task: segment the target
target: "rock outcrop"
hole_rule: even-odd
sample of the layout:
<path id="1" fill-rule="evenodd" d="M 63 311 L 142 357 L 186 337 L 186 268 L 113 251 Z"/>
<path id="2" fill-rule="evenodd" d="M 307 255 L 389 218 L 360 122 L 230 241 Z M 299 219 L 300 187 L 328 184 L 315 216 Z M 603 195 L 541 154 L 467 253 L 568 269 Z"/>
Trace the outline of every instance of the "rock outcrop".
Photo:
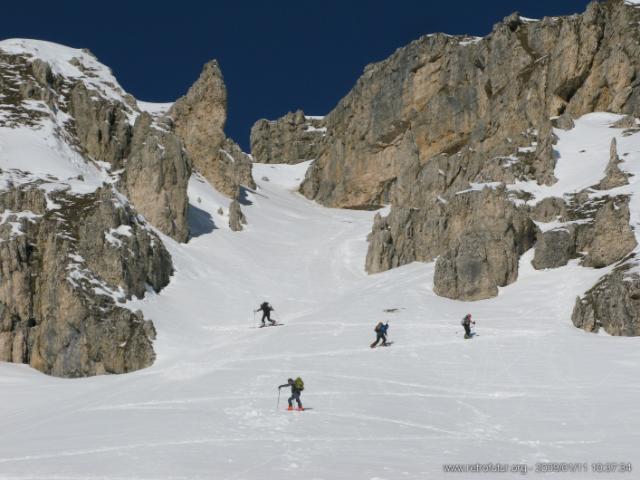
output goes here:
<path id="1" fill-rule="evenodd" d="M 615 138 L 613 138 L 610 147 L 610 158 L 605 173 L 604 179 L 599 183 L 598 188 L 602 190 L 607 190 L 628 184 L 628 178 L 626 174 L 620 170 L 619 166 L 620 160 L 617 153 L 617 144 Z"/>
<path id="2" fill-rule="evenodd" d="M 281 163 L 294 164 L 304 161 L 318 158 L 326 132 L 326 128 L 323 121 L 323 117 L 306 117 L 302 109 L 273 121 L 262 119 L 256 122 L 251 129 L 251 154 L 255 161 L 261 163 Z"/>
<path id="3" fill-rule="evenodd" d="M 172 107 L 169 114 L 175 123 L 175 130 L 182 140 L 195 168 L 217 189 L 231 198 L 235 198 L 241 185 L 255 188 L 251 173 L 251 160 L 233 141 L 225 136 L 224 131 L 226 120 L 227 97 L 225 84 L 218 63 L 214 60 L 205 65 L 200 76 L 184 97 L 180 98 Z"/>
<path id="4" fill-rule="evenodd" d="M 438 257 L 434 282 L 434 291 L 442 296 L 467 300 L 475 300 L 496 295 L 498 286 L 505 286 L 517 278 L 519 256 L 533 245 L 535 238 L 535 224 L 526 216 L 526 211 L 517 207 L 499 190 L 486 188 L 481 191 L 471 191 L 454 196 L 449 200 L 435 199 L 430 208 L 395 208 L 386 218 L 376 217 L 373 230 L 369 237 L 370 246 L 366 261 L 366 270 L 372 274 L 414 261 L 430 261 Z"/>
<path id="5" fill-rule="evenodd" d="M 590 199 L 588 193 L 582 193 L 575 196 L 562 212 L 562 214 L 554 217 L 556 225 L 546 230 L 537 233 L 533 265 L 535 269 L 555 268 L 565 265 L 571 258 L 581 258 L 581 264 L 587 267 L 600 268 L 611 265 L 627 256 L 638 245 L 630 223 L 629 200 L 627 196 L 605 197 Z"/>
<path id="6" fill-rule="evenodd" d="M 631 115 L 626 115 L 612 125 L 615 128 L 624 128 L 626 129 L 637 128 L 637 123 L 635 118 Z"/>
<path id="7" fill-rule="evenodd" d="M 615 268 L 611 273 L 604 276 L 583 296 L 577 297 L 572 316 L 573 325 L 590 332 L 598 332 L 601 327 L 610 335 L 622 336 L 640 336 L 640 277 L 637 262 L 632 259 Z"/>
<path id="8" fill-rule="evenodd" d="M 247 223 L 246 219 L 238 201 L 234 199 L 231 203 L 229 207 L 229 226 L 232 231 L 239 231 L 243 230 L 243 225 L 246 225 Z"/>

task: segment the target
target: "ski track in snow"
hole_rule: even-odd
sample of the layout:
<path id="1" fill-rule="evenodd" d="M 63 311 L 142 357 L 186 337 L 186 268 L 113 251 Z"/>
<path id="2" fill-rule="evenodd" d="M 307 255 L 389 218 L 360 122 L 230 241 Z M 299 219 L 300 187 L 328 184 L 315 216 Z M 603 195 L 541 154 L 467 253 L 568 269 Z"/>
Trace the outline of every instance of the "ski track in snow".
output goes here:
<path id="1" fill-rule="evenodd" d="M 326 209 L 294 193 L 309 162 L 295 166 L 254 165 L 259 190 L 248 193 L 244 210 L 250 225 L 237 234 L 228 230 L 228 201 L 195 175 L 190 183 L 191 217 L 195 237 L 185 246 L 166 238 L 177 272 L 163 293 L 129 303 L 155 322 L 157 362 L 148 369 L 125 375 L 75 379 L 50 378 L 24 365 L 0 364 L 0 479 L 311 479 L 405 479 L 444 478 L 443 463 L 501 463 L 570 462 L 625 461 L 640 469 L 640 387 L 636 380 L 640 363 L 640 339 L 588 334 L 571 326 L 570 316 L 575 299 L 607 271 L 582 268 L 575 262 L 558 270 L 536 271 L 531 267 L 532 250 L 522 257 L 519 280 L 492 299 L 467 304 L 438 297 L 432 293 L 433 264 L 416 263 L 369 277 L 362 271 L 374 212 Z M 640 176 L 640 134 L 621 138 L 621 131 L 602 126 L 614 118 L 597 114 L 578 126 L 590 135 L 586 153 L 576 131 L 561 136 L 558 177 L 567 190 L 581 185 L 573 162 L 585 159 L 604 172 L 610 138 L 616 134 L 623 168 Z M 305 379 L 304 404 L 314 409 L 304 413 L 283 411 L 288 393 L 283 389 L 277 411 L 277 386 L 298 375 Z M 282 328 L 255 329 L 260 317 L 252 312 L 263 299 L 271 302 Z M 388 319 L 393 347 L 370 350 L 375 322 Z M 466 312 L 473 312 L 480 336 L 464 342 L 459 320 Z M 457 474 L 452 479 L 491 478 L 491 474 Z M 581 478 L 631 478 L 625 475 L 587 474 Z M 499 478 L 522 478 L 520 474 L 499 474 Z M 640 215 L 634 198 L 631 215 Z"/>

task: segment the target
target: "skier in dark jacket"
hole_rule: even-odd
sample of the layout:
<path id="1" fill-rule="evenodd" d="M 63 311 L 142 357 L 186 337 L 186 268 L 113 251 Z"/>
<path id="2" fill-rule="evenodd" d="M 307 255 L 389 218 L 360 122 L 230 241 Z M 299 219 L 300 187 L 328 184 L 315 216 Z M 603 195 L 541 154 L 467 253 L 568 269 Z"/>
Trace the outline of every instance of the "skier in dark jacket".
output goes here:
<path id="1" fill-rule="evenodd" d="M 465 332 L 464 339 L 468 339 L 472 338 L 471 329 L 471 324 L 475 325 L 475 321 L 472 320 L 472 318 L 471 314 L 466 314 L 463 318 L 461 322 L 461 323 L 464 328 Z"/>
<path id="2" fill-rule="evenodd" d="M 278 387 L 280 389 L 286 387 L 291 387 L 291 396 L 288 400 L 288 410 L 293 410 L 293 401 L 295 400 L 298 405 L 298 410 L 304 410 L 300 399 L 301 391 L 297 388 L 293 379 L 289 378 L 287 383 Z"/>
<path id="3" fill-rule="evenodd" d="M 375 341 L 370 346 L 371 348 L 375 348 L 380 340 L 382 340 L 381 346 L 387 346 L 386 333 L 389 327 L 388 323 L 384 324 L 380 321 L 376 326 L 374 330 L 377 336 Z"/>
<path id="4" fill-rule="evenodd" d="M 265 326 L 265 318 L 269 321 L 271 325 L 275 325 L 276 321 L 271 319 L 270 314 L 271 311 L 274 311 L 274 309 L 269 303 L 265 301 L 259 307 L 255 312 L 262 311 L 262 318 L 261 320 L 262 326 Z"/>

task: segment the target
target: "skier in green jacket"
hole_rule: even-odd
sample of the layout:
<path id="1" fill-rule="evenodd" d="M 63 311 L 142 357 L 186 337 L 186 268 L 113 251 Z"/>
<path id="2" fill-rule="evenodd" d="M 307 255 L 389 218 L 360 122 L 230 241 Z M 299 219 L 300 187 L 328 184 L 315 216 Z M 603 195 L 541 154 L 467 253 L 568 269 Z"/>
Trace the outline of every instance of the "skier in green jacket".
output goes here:
<path id="1" fill-rule="evenodd" d="M 294 381 L 293 379 L 289 378 L 286 384 L 280 385 L 278 389 L 289 387 L 291 388 L 291 396 L 288 400 L 288 410 L 293 410 L 293 401 L 295 400 L 297 403 L 299 412 L 304 410 L 300 398 L 301 393 L 304 388 L 304 385 L 301 379 L 299 377 Z"/>

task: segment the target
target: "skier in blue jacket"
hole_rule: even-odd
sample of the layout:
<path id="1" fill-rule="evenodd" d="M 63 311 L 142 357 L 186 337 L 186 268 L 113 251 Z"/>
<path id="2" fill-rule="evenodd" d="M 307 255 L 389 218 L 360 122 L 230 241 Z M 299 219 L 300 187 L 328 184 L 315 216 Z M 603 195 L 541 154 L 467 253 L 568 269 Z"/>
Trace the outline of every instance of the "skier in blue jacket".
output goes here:
<path id="1" fill-rule="evenodd" d="M 386 334 L 389 327 L 388 322 L 384 324 L 380 321 L 376 326 L 374 330 L 377 336 L 375 341 L 370 346 L 371 348 L 375 348 L 380 340 L 382 340 L 381 346 L 387 346 Z"/>

